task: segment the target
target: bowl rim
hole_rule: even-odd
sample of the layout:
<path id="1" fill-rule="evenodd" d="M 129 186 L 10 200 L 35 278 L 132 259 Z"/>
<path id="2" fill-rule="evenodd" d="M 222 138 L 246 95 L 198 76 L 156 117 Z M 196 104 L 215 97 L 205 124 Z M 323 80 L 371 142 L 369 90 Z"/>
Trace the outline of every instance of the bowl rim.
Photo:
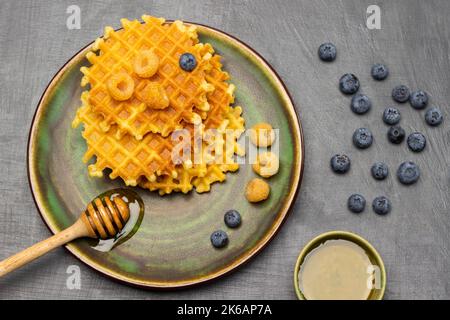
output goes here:
<path id="1" fill-rule="evenodd" d="M 257 51 L 241 40 L 223 31 L 206 25 L 187 21 L 183 21 L 184 24 L 197 26 L 199 31 L 207 32 L 234 44 L 245 54 L 254 58 L 270 74 L 280 90 L 283 98 L 288 102 L 286 110 L 290 115 L 293 134 L 296 141 L 295 156 L 297 160 L 293 163 L 300 164 L 295 169 L 292 189 L 280 210 L 280 214 L 271 228 L 251 250 L 235 262 L 207 276 L 193 280 L 165 283 L 139 280 L 120 275 L 88 259 L 72 243 L 64 247 L 79 260 L 94 270 L 107 277 L 118 282 L 140 288 L 161 290 L 183 288 L 199 285 L 221 277 L 237 269 L 250 260 L 271 242 L 287 218 L 298 195 L 303 176 L 305 159 L 305 147 L 303 131 L 300 118 L 291 95 L 281 78 L 268 61 L 263 58 Z M 80 57 L 85 55 L 94 42 L 91 42 L 74 54 L 55 74 L 46 87 L 37 105 L 29 130 L 27 150 L 27 173 L 30 190 L 38 212 L 49 230 L 54 234 L 57 230 L 44 213 L 45 207 L 40 199 L 37 178 L 32 167 L 35 152 L 33 142 L 38 128 L 36 124 L 38 123 L 43 111 L 42 105 L 49 99 L 56 82 L 64 75 L 66 70 Z M 166 20 L 166 23 L 171 23 L 175 20 Z"/>
<path id="2" fill-rule="evenodd" d="M 307 300 L 302 293 L 299 287 L 299 269 L 305 258 L 310 252 L 321 244 L 328 240 L 341 239 L 350 241 L 360 246 L 377 262 L 381 272 L 381 287 L 375 299 L 371 300 L 381 300 L 383 299 L 386 287 L 386 272 L 384 262 L 375 247 L 367 240 L 361 236 L 355 233 L 347 231 L 336 230 L 326 232 L 319 235 L 310 240 L 301 250 L 295 264 L 294 273 L 294 286 L 297 297 L 300 300 Z"/>

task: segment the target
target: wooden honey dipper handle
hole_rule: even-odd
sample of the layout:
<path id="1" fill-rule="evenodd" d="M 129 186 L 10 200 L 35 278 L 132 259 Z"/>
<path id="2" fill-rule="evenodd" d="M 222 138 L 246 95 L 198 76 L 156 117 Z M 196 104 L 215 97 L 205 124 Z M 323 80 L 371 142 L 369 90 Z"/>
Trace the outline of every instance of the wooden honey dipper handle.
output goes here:
<path id="1" fill-rule="evenodd" d="M 34 245 L 0 262 L 0 277 L 30 262 L 54 249 L 71 241 L 77 238 L 87 236 L 89 235 L 83 221 L 80 219 L 70 227 L 53 236 Z"/>
<path id="2" fill-rule="evenodd" d="M 103 198 L 106 207 L 101 200 L 97 198 L 89 204 L 87 210 L 81 214 L 81 216 L 73 225 L 49 238 L 38 243 L 0 262 L 0 278 L 8 273 L 17 269 L 56 248 L 80 237 L 88 237 L 95 238 L 99 237 L 103 239 L 115 236 L 123 227 L 129 218 L 129 209 L 127 204 L 121 199 L 117 197 L 112 201 L 108 198 Z"/>

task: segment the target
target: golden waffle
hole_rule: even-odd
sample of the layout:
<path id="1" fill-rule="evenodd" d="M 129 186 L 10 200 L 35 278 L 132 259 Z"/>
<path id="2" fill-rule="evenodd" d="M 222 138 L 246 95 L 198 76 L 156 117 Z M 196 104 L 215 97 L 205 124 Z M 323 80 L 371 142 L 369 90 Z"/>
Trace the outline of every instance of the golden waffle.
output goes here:
<path id="1" fill-rule="evenodd" d="M 222 126 L 226 125 L 225 129 L 216 136 L 218 140 L 216 143 L 220 143 L 221 138 L 223 143 L 222 152 L 220 155 L 215 154 L 211 157 L 203 154 L 200 157 L 200 161 L 189 168 L 180 167 L 176 169 L 177 175 L 168 175 L 158 176 L 155 180 L 151 181 L 144 179 L 138 184 L 142 187 L 152 191 L 159 190 L 160 195 L 168 194 L 172 192 L 180 192 L 187 193 L 195 186 L 196 192 L 201 193 L 210 191 L 211 184 L 215 182 L 223 182 L 226 178 L 226 172 L 233 172 L 239 169 L 239 165 L 234 160 L 234 154 L 243 156 L 244 152 L 237 143 L 237 139 L 244 130 L 244 120 L 241 116 L 242 109 L 239 107 L 229 107 L 229 113 L 224 116 L 228 119 L 223 119 Z M 206 145 L 203 145 L 203 150 L 206 150 Z M 235 124 L 238 127 L 232 128 Z"/>
<path id="2" fill-rule="evenodd" d="M 211 56 L 213 49 L 209 44 L 199 44 L 193 28 L 185 28 L 179 21 L 167 26 L 163 20 L 144 16 L 145 25 L 134 21 L 123 20 L 124 31 L 115 32 L 109 28 L 105 29 L 105 39 L 98 39 L 93 47 L 93 51 L 100 50 L 99 56 L 91 52 L 88 57 L 93 66 L 82 70 L 84 74 L 82 85 L 91 84 L 91 91 L 82 93 L 82 103 L 73 122 L 74 127 L 84 123 L 83 137 L 87 141 L 88 149 L 82 160 L 86 163 L 95 156 L 96 162 L 88 166 L 89 176 L 102 176 L 104 169 L 111 169 L 110 179 L 120 177 L 128 185 L 138 185 L 165 194 L 173 191 L 187 193 L 195 187 L 198 193 L 209 191 L 212 183 L 225 180 L 227 171 L 235 171 L 240 167 L 234 160 L 235 154 L 243 155 L 243 151 L 238 147 L 237 140 L 244 129 L 244 120 L 241 116 L 242 109 L 238 107 L 232 108 L 234 86 L 227 83 L 229 75 L 223 71 L 219 55 Z M 217 147 L 213 153 L 207 153 L 207 143 L 201 142 L 203 147 L 193 165 L 191 161 L 176 165 L 172 162 L 172 150 L 174 146 L 170 136 L 163 137 L 163 123 L 155 131 L 153 126 L 163 120 L 163 113 L 172 109 L 173 95 L 170 95 L 170 108 L 161 110 L 152 110 L 152 115 L 148 113 L 149 108 L 135 97 L 120 103 L 121 112 L 113 109 L 109 115 L 101 109 L 113 106 L 100 99 L 103 93 L 107 95 L 105 84 L 108 79 L 106 72 L 115 75 L 120 72 L 129 72 L 137 84 L 134 88 L 140 88 L 140 80 L 132 71 L 132 67 L 124 62 L 116 63 L 124 53 L 119 51 L 137 47 L 135 39 L 129 43 L 130 39 L 139 38 L 148 24 L 156 25 L 149 37 L 163 29 L 169 33 L 168 29 L 176 27 L 177 32 L 186 31 L 193 47 L 203 60 L 196 59 L 205 65 L 202 85 L 210 83 L 200 87 L 203 91 L 205 101 L 200 95 L 198 104 L 192 104 L 188 109 L 193 115 L 188 117 L 184 109 L 179 119 L 173 122 L 167 134 L 179 128 L 188 129 L 192 134 L 195 128 L 200 130 L 202 139 L 206 137 L 210 128 L 218 131 L 214 136 Z M 155 77 L 164 84 L 176 82 L 176 73 L 159 76 L 159 70 Z M 178 65 L 178 58 L 181 51 L 171 65 Z M 155 112 L 162 112 L 157 118 L 153 117 Z M 115 68 L 105 68 L 110 62 Z M 108 61 L 108 53 L 115 61 Z M 133 50 L 129 50 L 130 55 L 137 54 Z M 195 114 L 201 115 L 194 122 Z M 149 131 L 144 130 L 143 126 L 148 126 Z M 159 69 L 165 69 L 162 63 Z M 173 119 L 167 116 L 166 121 Z M 134 30 L 140 30 L 136 35 Z M 230 135 L 229 129 L 234 129 Z"/>
<path id="3" fill-rule="evenodd" d="M 195 186 L 198 193 L 206 192 L 210 191 L 210 185 L 215 182 L 223 182 L 226 178 L 225 172 L 233 172 L 239 169 L 239 165 L 234 160 L 235 154 L 242 156 L 246 153 L 242 150 L 237 142 L 238 139 L 244 130 L 244 120 L 241 116 L 242 111 L 242 107 L 232 107 L 228 106 L 228 112 L 223 115 L 225 119 L 222 122 L 221 126 L 225 127 L 223 131 L 218 137 L 223 140 L 215 142 L 223 145 L 222 154 L 219 155 L 215 154 L 215 158 L 213 163 L 207 165 L 207 173 L 202 176 L 196 176 L 191 183 Z"/>
<path id="4" fill-rule="evenodd" d="M 168 181 L 175 183 L 182 183 L 173 190 L 185 192 L 192 190 L 192 185 L 187 187 L 183 185 L 186 180 L 178 177 L 186 177 L 185 168 L 177 168 L 172 160 L 172 153 L 173 145 L 171 137 L 163 137 L 159 134 L 147 133 L 142 140 L 137 140 L 127 133 L 118 139 L 116 135 L 117 127 L 113 125 L 107 133 L 100 129 L 102 117 L 92 111 L 88 103 L 88 94 L 87 90 L 81 95 L 82 105 L 79 109 L 73 122 L 73 127 L 77 127 L 80 123 L 84 123 L 84 130 L 82 134 L 88 145 L 88 149 L 83 158 L 83 162 L 88 162 L 92 157 L 96 156 L 96 162 L 88 166 L 89 176 L 102 177 L 104 169 L 111 169 L 110 178 L 115 179 L 119 176 L 128 185 L 134 186 L 144 179 L 146 187 L 152 190 L 158 189 L 163 190 L 168 190 Z M 216 77 L 220 77 L 223 83 L 216 87 L 223 93 L 211 93 L 208 97 L 211 101 L 211 112 L 205 121 L 211 129 L 223 127 L 222 134 L 217 136 L 225 140 L 225 129 L 231 129 L 243 130 L 244 120 L 240 115 L 242 111 L 241 107 L 232 108 L 228 105 L 233 101 L 233 86 L 224 82 L 229 76 L 224 72 L 217 72 L 221 67 L 219 56 L 214 56 L 216 72 L 210 71 Z M 242 154 L 234 144 L 237 137 L 232 136 L 225 145 L 221 164 L 210 164 L 207 168 L 206 163 L 213 160 L 200 155 L 199 162 L 194 167 L 188 171 L 190 176 L 189 182 L 193 183 L 199 192 L 209 191 L 209 186 L 212 182 L 225 180 L 225 176 L 217 173 L 219 169 L 223 172 L 238 170 L 238 165 L 230 161 L 234 153 Z M 190 132 L 194 138 L 193 125 L 185 126 Z"/>
<path id="5" fill-rule="evenodd" d="M 206 78 L 209 83 L 216 89 L 206 95 L 211 107 L 209 112 L 207 113 L 204 121 L 205 129 L 218 128 L 229 111 L 229 107 L 234 101 L 234 94 L 235 86 L 227 82 L 230 77 L 228 73 L 222 70 L 221 56 L 216 54 L 210 61 L 211 66 L 211 70 L 207 73 Z M 203 110 L 199 110 L 200 113 Z"/>
<path id="6" fill-rule="evenodd" d="M 200 117 L 193 111 L 193 107 L 202 112 L 207 112 L 210 108 L 205 94 L 213 90 L 213 86 L 207 83 L 204 72 L 210 68 L 209 60 L 212 53 L 212 47 L 199 44 L 194 26 L 187 27 L 180 21 L 168 24 L 161 18 L 156 18 L 143 15 L 144 23 L 122 19 L 123 30 L 115 31 L 110 27 L 105 28 L 104 37 L 97 39 L 87 57 L 92 66 L 80 69 L 84 74 L 82 85 L 91 84 L 88 101 L 94 112 L 102 114 L 103 120 L 99 123 L 101 130 L 108 131 L 112 124 L 117 124 L 116 137 L 121 138 L 125 133 L 129 133 L 139 140 L 148 132 L 160 133 L 164 136 L 168 136 L 172 132 L 181 127 L 181 121 L 200 123 Z M 133 79 L 135 83 L 133 96 L 129 99 L 124 101 L 116 101 L 110 95 L 106 84 L 110 76 L 119 72 L 128 73 Z M 170 104 L 166 109 L 158 110 L 150 108 L 140 99 L 139 90 L 145 87 L 145 82 L 150 81 L 159 82 L 167 94 Z M 159 67 L 155 75 L 148 79 L 139 78 L 133 71 L 133 60 L 143 50 L 151 50 L 159 56 L 160 62 Z M 193 54 L 197 61 L 197 67 L 191 72 L 186 72 L 179 67 L 179 59 L 180 55 L 187 52 Z"/>
<path id="7" fill-rule="evenodd" d="M 230 104 L 234 102 L 234 86 L 226 82 L 229 78 L 229 74 L 222 70 L 221 57 L 216 55 L 210 60 L 213 67 L 207 74 L 207 81 L 214 85 L 215 90 L 207 95 L 211 110 L 206 114 L 203 127 L 204 130 L 213 129 L 217 129 L 219 133 L 216 137 L 216 143 L 224 145 L 220 155 L 214 154 L 212 159 L 211 155 L 201 154 L 199 160 L 190 168 L 177 168 L 177 178 L 167 175 L 158 177 L 153 182 L 145 178 L 140 184 L 141 187 L 146 188 L 152 191 L 158 190 L 161 195 L 170 193 L 174 191 L 186 193 L 190 191 L 194 185 L 198 193 L 208 192 L 212 183 L 217 182 L 223 182 L 226 178 L 226 172 L 238 170 L 239 166 L 234 160 L 234 154 L 243 156 L 244 152 L 238 145 L 237 140 L 244 130 L 244 120 L 241 116 L 242 111 L 242 107 L 231 107 Z M 203 144 L 203 151 L 207 150 Z"/>
<path id="8" fill-rule="evenodd" d="M 88 171 L 90 176 L 101 177 L 104 169 L 108 168 L 112 170 L 109 176 L 112 179 L 119 177 L 123 179 L 126 185 L 136 186 L 143 176 L 151 181 L 156 179 L 156 175 L 163 175 L 176 176 L 175 166 L 172 161 L 171 155 L 173 146 L 169 137 L 165 138 L 158 134 L 152 133 L 148 133 L 142 140 L 138 140 L 129 134 L 124 135 L 118 140 L 116 134 L 117 127 L 113 125 L 107 133 L 101 130 L 99 124 L 102 120 L 100 116 L 92 111 L 87 101 L 88 93 L 86 90 L 81 96 L 82 106 L 78 109 L 76 117 L 72 124 L 73 127 L 77 127 L 81 123 L 85 124 L 82 136 L 86 140 L 88 148 L 83 158 L 83 162 L 88 162 L 92 157 L 96 156 L 96 163 L 88 165 Z"/>

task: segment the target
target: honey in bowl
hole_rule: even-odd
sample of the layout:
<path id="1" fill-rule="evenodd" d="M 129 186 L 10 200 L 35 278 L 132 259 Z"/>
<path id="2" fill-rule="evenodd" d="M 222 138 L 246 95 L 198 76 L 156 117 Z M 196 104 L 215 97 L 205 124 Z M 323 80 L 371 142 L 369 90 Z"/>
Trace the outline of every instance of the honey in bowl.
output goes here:
<path id="1" fill-rule="evenodd" d="M 374 267 L 369 257 L 364 249 L 354 242 L 342 239 L 335 239 L 326 241 L 315 248 L 308 253 L 300 266 L 298 276 L 299 288 L 304 297 L 308 300 L 365 300 L 369 298 L 373 287 L 372 281 L 373 277 Z"/>

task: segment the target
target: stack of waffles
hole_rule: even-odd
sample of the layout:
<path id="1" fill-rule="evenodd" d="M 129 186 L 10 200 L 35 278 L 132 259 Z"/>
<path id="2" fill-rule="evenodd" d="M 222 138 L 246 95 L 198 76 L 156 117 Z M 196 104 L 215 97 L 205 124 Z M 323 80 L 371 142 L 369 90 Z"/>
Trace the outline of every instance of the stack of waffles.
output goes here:
<path id="1" fill-rule="evenodd" d="M 110 169 L 110 179 L 120 178 L 129 186 L 140 186 L 152 191 L 158 190 L 161 195 L 176 192 L 186 193 L 195 188 L 198 193 L 209 191 L 212 183 L 225 181 L 227 172 L 238 170 L 236 155 L 243 156 L 243 151 L 236 142 L 245 129 L 240 106 L 233 107 L 235 86 L 227 82 L 230 76 L 222 68 L 221 59 L 210 44 L 200 44 L 195 26 L 188 26 L 179 21 L 168 23 L 162 18 L 142 16 L 143 22 L 121 19 L 123 28 L 117 31 L 107 26 L 103 37 L 96 40 L 86 56 L 91 65 L 80 70 L 84 74 L 80 85 L 89 87 L 81 96 L 82 105 L 77 111 L 72 127 L 83 125 L 82 135 L 87 144 L 87 151 L 83 158 L 84 163 L 95 159 L 88 167 L 89 176 L 102 177 L 105 169 Z M 142 55 L 149 52 L 158 57 L 158 66 L 150 76 L 137 70 L 136 61 L 142 62 Z M 180 56 L 187 53 L 195 57 L 196 65 L 192 71 L 185 71 L 180 66 Z"/>

